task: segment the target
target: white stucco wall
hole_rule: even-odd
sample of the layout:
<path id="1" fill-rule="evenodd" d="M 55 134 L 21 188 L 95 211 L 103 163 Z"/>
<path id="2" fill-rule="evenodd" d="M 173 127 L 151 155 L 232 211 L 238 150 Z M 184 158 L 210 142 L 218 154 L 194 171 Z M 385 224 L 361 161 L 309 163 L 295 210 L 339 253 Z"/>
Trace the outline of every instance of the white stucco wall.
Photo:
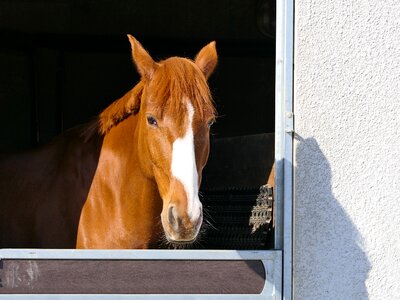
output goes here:
<path id="1" fill-rule="evenodd" d="M 294 106 L 295 110 L 295 193 L 294 290 L 295 299 L 400 299 L 400 0 L 302 0 L 295 2 Z"/>

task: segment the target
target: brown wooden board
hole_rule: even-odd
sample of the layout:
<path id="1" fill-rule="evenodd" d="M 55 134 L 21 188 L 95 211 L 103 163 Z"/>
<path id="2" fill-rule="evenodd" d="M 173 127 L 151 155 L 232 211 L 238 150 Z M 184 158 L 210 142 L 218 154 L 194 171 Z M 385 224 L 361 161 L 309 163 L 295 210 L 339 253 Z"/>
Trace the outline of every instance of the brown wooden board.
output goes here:
<path id="1" fill-rule="evenodd" d="M 172 294 L 260 294 L 265 282 L 265 271 L 262 262 L 257 260 L 241 261 L 234 260 L 230 261 L 180 260 L 11 260 L 7 259 L 0 261 L 0 294 L 23 294 L 27 293 L 40 294 Z"/>

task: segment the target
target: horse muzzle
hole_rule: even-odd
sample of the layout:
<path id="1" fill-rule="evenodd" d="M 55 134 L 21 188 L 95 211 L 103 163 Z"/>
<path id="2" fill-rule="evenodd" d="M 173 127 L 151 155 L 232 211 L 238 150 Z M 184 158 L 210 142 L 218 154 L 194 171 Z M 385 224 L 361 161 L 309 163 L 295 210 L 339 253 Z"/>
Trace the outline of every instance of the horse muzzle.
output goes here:
<path id="1" fill-rule="evenodd" d="M 167 240 L 171 243 L 176 244 L 188 244 L 193 243 L 196 239 L 198 235 L 200 228 L 202 224 L 203 218 L 202 208 L 200 207 L 200 211 L 195 218 L 190 218 L 187 213 L 180 214 L 174 205 L 170 205 L 167 209 L 166 213 L 162 215 L 162 223 Z"/>

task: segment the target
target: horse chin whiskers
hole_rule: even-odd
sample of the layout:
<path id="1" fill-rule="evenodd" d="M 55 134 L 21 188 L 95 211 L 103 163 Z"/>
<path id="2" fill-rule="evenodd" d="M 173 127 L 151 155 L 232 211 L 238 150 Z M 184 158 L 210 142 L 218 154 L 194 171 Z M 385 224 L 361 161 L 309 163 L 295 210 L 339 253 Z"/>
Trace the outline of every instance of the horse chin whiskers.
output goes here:
<path id="1" fill-rule="evenodd" d="M 168 238 L 165 232 L 161 235 L 160 240 L 160 247 L 162 248 L 179 250 L 186 249 L 190 249 L 203 248 L 202 246 L 203 238 L 208 229 L 211 227 L 216 228 L 206 220 L 205 223 L 203 219 L 203 222 L 196 236 L 193 240 L 185 241 L 178 241 Z"/>
<path id="2" fill-rule="evenodd" d="M 168 239 L 170 244 L 176 247 L 182 247 L 180 246 L 186 247 L 192 245 L 196 240 L 196 238 L 192 240 L 182 241 L 177 241 L 173 240 L 166 238 Z"/>
<path id="3" fill-rule="evenodd" d="M 170 249 L 176 249 L 174 250 L 182 249 L 186 249 L 191 248 L 191 246 L 195 241 L 197 239 L 195 239 L 191 241 L 184 242 L 176 241 L 169 239 L 165 234 L 161 236 L 160 246 L 163 248 Z"/>
<path id="4" fill-rule="evenodd" d="M 204 207 L 203 208 L 203 221 L 200 229 L 200 233 L 204 234 L 205 232 L 206 231 L 210 229 L 214 230 L 218 230 L 214 225 L 215 221 L 212 217 L 210 212 L 209 212 L 208 208 Z"/>

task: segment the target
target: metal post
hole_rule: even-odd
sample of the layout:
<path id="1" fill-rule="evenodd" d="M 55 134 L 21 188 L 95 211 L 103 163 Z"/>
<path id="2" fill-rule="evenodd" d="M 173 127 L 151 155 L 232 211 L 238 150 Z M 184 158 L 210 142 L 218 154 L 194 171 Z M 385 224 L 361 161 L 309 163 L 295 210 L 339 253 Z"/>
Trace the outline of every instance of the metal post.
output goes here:
<path id="1" fill-rule="evenodd" d="M 293 32 L 294 28 L 293 9 L 293 0 L 277 0 L 276 19 L 276 128 L 275 126 L 276 134 L 275 156 L 276 164 L 276 191 L 277 213 L 276 218 L 277 222 L 275 247 L 283 250 L 283 281 L 282 298 L 286 300 L 292 299 L 292 280 L 293 235 L 293 140 L 294 123 L 293 106 Z"/>

